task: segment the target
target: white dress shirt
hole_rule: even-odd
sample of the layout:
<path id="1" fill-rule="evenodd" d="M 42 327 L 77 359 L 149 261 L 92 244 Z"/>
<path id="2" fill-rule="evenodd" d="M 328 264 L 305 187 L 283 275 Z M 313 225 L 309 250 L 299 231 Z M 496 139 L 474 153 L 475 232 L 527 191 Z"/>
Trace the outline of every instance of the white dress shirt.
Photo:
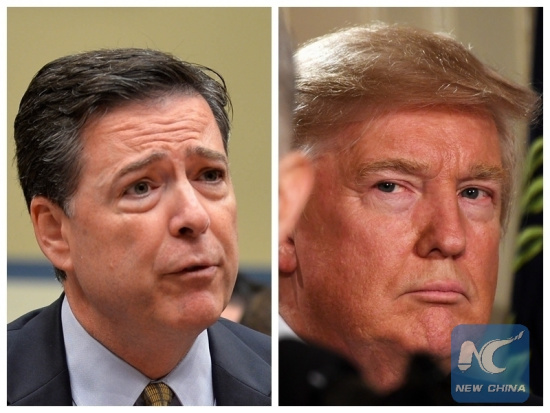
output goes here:
<path id="1" fill-rule="evenodd" d="M 72 312 L 65 296 L 62 307 L 62 323 L 73 401 L 73 405 L 87 405 L 130 406 L 134 405 L 150 379 L 110 351 L 86 332 Z M 208 335 L 205 329 L 197 338 L 188 353 L 170 373 L 160 380 L 170 386 L 175 395 L 172 405 L 182 404 L 186 406 L 210 406 L 215 405 L 212 382 L 212 371 Z"/>
<path id="2" fill-rule="evenodd" d="M 290 327 L 280 315 L 278 316 L 279 322 L 279 326 L 278 330 L 279 334 L 279 339 L 295 339 L 301 341 L 302 341 Z"/>

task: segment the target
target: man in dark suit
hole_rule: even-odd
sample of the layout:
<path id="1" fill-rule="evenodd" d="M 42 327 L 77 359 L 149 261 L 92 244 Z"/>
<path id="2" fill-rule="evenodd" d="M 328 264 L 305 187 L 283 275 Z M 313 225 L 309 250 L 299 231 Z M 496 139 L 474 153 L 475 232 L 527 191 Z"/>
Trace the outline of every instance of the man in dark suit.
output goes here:
<path id="1" fill-rule="evenodd" d="M 53 265 L 64 290 L 62 297 L 49 307 L 29 313 L 8 325 L 8 404 L 31 405 L 270 405 L 271 401 L 269 337 L 219 318 L 230 297 L 238 267 L 235 197 L 228 167 L 227 148 L 230 125 L 228 115 L 229 99 L 223 78 L 208 68 L 184 62 L 162 52 L 139 49 L 113 49 L 88 52 L 56 59 L 40 70 L 23 96 L 15 123 L 16 154 L 19 177 L 39 246 Z"/>

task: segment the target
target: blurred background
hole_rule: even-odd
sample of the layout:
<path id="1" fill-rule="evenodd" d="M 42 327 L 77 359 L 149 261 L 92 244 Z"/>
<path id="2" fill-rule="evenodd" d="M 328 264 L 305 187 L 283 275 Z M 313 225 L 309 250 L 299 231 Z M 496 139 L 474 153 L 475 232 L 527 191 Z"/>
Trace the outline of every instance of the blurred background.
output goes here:
<path id="1" fill-rule="evenodd" d="M 44 258 L 36 243 L 30 220 L 18 182 L 14 163 L 13 124 L 20 100 L 33 76 L 42 66 L 56 58 L 69 54 L 98 48 L 139 47 L 158 49 L 174 54 L 181 59 L 211 67 L 220 73 L 226 81 L 233 104 L 233 125 L 229 148 L 230 168 L 237 198 L 240 262 L 239 294 L 250 298 L 250 293 L 270 286 L 271 272 L 271 8 L 143 8 L 7 8 L 7 168 L 7 322 L 28 311 L 51 303 L 62 291 L 60 284 L 56 281 L 51 266 Z"/>
<path id="2" fill-rule="evenodd" d="M 439 7 L 427 8 L 419 7 L 355 8 L 281 8 L 281 14 L 287 23 L 296 47 L 310 39 L 344 27 L 377 21 L 406 24 L 430 30 L 450 33 L 465 45 L 470 45 L 475 55 L 507 77 L 524 85 L 530 85 L 542 94 L 542 8 L 499 8 Z M 531 129 L 526 127 L 518 132 L 525 141 L 525 148 L 528 153 L 524 176 L 520 177 L 524 183 L 522 194 L 515 206 L 509 228 L 501 246 L 499 278 L 492 319 L 492 323 L 519 323 L 529 328 L 531 336 L 531 386 L 534 393 L 542 396 L 542 300 L 543 296 L 542 273 L 542 116 L 540 122 Z"/>

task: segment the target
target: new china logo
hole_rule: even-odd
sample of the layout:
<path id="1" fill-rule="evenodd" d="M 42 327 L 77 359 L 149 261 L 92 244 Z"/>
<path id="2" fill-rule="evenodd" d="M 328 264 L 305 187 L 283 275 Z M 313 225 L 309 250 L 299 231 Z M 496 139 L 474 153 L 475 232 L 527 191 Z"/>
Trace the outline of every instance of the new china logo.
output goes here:
<path id="1" fill-rule="evenodd" d="M 454 400 L 461 403 L 521 403 L 528 399 L 529 393 L 529 332 L 527 328 L 521 325 L 512 324 L 508 325 L 460 325 L 454 328 L 451 337 L 452 351 L 451 390 Z"/>

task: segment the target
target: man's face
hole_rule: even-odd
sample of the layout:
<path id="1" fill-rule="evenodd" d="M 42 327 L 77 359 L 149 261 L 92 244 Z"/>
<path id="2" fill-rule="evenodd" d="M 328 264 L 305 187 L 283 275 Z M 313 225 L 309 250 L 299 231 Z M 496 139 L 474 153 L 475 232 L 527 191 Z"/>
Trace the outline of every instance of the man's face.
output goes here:
<path id="1" fill-rule="evenodd" d="M 459 323 L 487 323 L 490 314 L 497 278 L 502 186 L 503 175 L 498 137 L 494 122 L 487 117 L 464 112 L 433 110 L 390 112 L 371 123 L 361 123 L 335 137 L 343 144 L 360 135 L 360 139 L 351 147 L 326 152 L 315 162 L 316 174 L 315 187 L 291 242 L 281 249 L 283 270 L 296 270 L 285 278 L 291 282 L 293 293 L 282 292 L 281 298 L 303 318 L 296 332 L 340 350 L 354 358 L 364 350 L 426 351 L 449 358 L 451 329 Z M 283 317 L 288 310 L 281 304 Z"/>
<path id="2" fill-rule="evenodd" d="M 237 272 L 238 254 L 236 228 L 236 204 L 221 135 L 208 104 L 202 97 L 177 95 L 158 100 L 130 104 L 117 108 L 96 119 L 85 128 L 81 178 L 70 206 L 71 212 L 64 227 L 70 250 L 70 257 L 63 268 L 68 274 L 65 290 L 73 310 L 86 325 L 98 327 L 101 323 L 130 331 L 200 331 L 215 321 L 229 300 Z"/>

